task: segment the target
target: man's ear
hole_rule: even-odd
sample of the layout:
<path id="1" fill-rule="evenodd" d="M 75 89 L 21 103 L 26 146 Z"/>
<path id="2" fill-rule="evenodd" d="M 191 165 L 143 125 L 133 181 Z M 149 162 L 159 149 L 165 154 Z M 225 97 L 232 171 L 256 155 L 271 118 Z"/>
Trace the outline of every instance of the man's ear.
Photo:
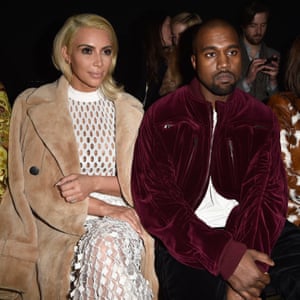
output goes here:
<path id="1" fill-rule="evenodd" d="M 196 70 L 196 57 L 193 53 L 191 56 L 191 61 L 193 69 Z"/>

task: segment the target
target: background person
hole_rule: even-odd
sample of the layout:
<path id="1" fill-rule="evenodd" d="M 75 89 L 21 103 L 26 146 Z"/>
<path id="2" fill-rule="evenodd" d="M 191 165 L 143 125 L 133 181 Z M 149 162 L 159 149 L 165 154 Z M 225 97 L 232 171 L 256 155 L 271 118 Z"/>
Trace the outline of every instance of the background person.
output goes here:
<path id="1" fill-rule="evenodd" d="M 249 93 L 258 99 L 264 102 L 267 102 L 269 96 L 278 91 L 278 78 L 280 57 L 280 53 L 276 50 L 266 45 L 265 40 L 264 42 L 270 16 L 270 10 L 268 6 L 264 1 L 258 0 L 249 0 L 244 5 L 241 14 L 241 22 L 240 26 L 242 31 L 240 40 L 241 44 L 242 58 L 242 72 L 240 81 L 238 83 L 238 87 Z"/>
<path id="2" fill-rule="evenodd" d="M 169 56 L 168 62 L 168 66 L 161 85 L 159 92 L 160 96 L 162 96 L 172 91 L 173 91 L 181 85 L 182 85 L 185 79 L 186 72 L 183 70 L 191 70 L 192 68 L 190 60 L 191 50 L 192 32 L 192 28 L 196 25 L 201 24 L 202 20 L 198 14 L 184 11 L 179 13 L 172 17 L 171 22 L 171 29 L 173 40 L 174 46 Z M 194 74 L 193 70 L 192 72 L 193 76 Z"/>
<path id="3" fill-rule="evenodd" d="M 168 59 L 173 46 L 171 28 L 170 24 L 171 20 L 170 14 L 168 12 L 159 10 L 149 12 L 145 15 L 142 15 L 134 24 L 134 28 L 131 33 L 131 39 L 129 43 L 129 53 L 126 58 L 130 74 L 125 74 L 124 79 L 121 79 L 127 91 L 139 99 L 143 104 L 146 111 L 160 96 L 159 92 L 168 64 Z"/>
<path id="4" fill-rule="evenodd" d="M 288 178 L 289 196 L 288 211 L 287 216 L 288 220 L 300 227 L 300 143 L 299 139 L 300 133 L 300 81 L 299 77 L 300 71 L 300 36 L 297 36 L 293 41 L 287 57 L 285 65 L 284 79 L 285 91 L 279 92 L 271 96 L 268 103 L 278 118 L 281 129 L 281 143 L 282 155 Z"/>

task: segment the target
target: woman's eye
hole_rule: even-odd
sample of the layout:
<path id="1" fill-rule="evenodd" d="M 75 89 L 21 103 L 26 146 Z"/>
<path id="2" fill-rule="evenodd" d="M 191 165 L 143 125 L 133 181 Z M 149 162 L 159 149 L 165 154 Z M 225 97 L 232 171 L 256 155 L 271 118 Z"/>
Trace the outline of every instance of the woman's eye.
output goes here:
<path id="1" fill-rule="evenodd" d="M 88 47 L 86 47 L 82 49 L 82 53 L 85 54 L 91 54 L 92 53 L 92 49 Z"/>
<path id="2" fill-rule="evenodd" d="M 112 49 L 106 49 L 105 48 L 104 53 L 106 56 L 110 56 L 112 53 Z"/>

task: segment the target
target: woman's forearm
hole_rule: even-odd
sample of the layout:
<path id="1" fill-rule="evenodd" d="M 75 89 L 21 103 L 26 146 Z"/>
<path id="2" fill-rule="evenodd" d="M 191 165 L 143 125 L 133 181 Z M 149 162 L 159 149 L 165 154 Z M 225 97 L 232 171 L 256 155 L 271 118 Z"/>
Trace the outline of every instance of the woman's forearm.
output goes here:
<path id="1" fill-rule="evenodd" d="M 121 196 L 121 192 L 120 187 L 117 176 L 93 176 L 95 190 L 93 191 L 101 193 L 106 194 L 117 196 Z"/>

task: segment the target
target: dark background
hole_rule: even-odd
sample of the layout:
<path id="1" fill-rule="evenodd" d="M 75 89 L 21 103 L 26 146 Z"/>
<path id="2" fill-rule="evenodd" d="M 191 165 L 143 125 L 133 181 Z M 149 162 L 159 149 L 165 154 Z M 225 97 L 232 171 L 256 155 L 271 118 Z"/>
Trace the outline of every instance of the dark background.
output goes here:
<path id="1" fill-rule="evenodd" d="M 124 49 L 128 49 L 129 37 L 134 26 L 139 26 L 135 23 L 141 16 L 149 11 L 164 9 L 172 15 L 184 10 L 197 12 L 204 19 L 215 16 L 226 18 L 237 26 L 240 9 L 245 1 L 241 0 L 204 0 L 172 0 L 164 0 L 147 2 L 141 1 L 137 5 L 135 1 L 97 0 L 60 0 L 44 1 L 33 1 L 19 2 L 15 1 L 3 2 L 0 7 L 0 32 L 1 36 L 0 55 L 0 80 L 5 84 L 11 104 L 20 91 L 28 87 L 35 86 L 54 80 L 58 75 L 51 62 L 51 50 L 53 37 L 67 17 L 74 13 L 89 12 L 97 13 L 107 18 L 113 25 L 119 38 L 120 50 L 118 69 L 116 73 L 120 76 L 130 76 L 130 68 L 121 70 L 126 57 Z M 300 18 L 297 7 L 297 1 L 293 0 L 277 1 L 267 1 L 270 5 L 272 13 L 266 37 L 268 45 L 281 51 L 283 58 L 291 41 L 300 31 Z"/>

